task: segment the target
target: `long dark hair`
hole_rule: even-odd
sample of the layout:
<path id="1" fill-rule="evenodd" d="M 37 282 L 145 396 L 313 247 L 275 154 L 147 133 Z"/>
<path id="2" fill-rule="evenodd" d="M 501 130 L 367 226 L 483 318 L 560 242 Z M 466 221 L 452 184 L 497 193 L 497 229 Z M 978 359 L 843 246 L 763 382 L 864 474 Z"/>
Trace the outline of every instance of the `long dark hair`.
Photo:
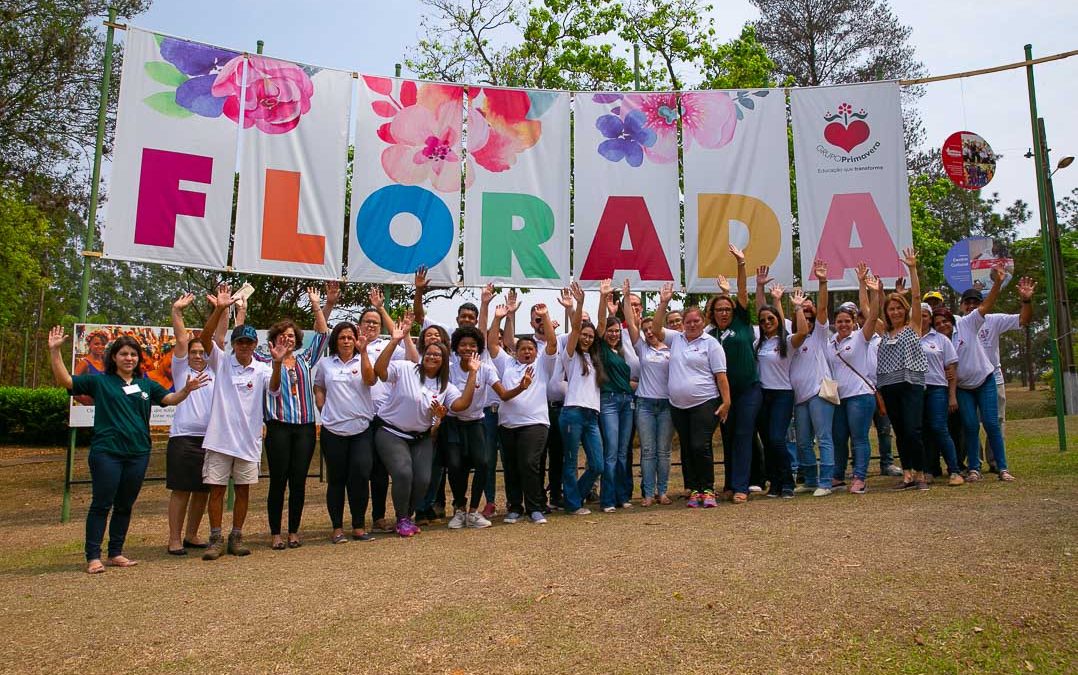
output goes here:
<path id="1" fill-rule="evenodd" d="M 352 323 L 348 321 L 342 321 L 335 325 L 330 334 L 328 341 L 328 351 L 331 356 L 338 355 L 338 340 L 340 333 L 346 330 L 351 330 L 353 334 L 353 338 L 357 338 L 359 334 L 356 326 Z"/>
<path id="2" fill-rule="evenodd" d="M 606 375 L 600 354 L 599 340 L 601 339 L 595 326 L 591 321 L 582 321 L 580 329 L 581 334 L 585 328 L 591 328 L 595 334 L 595 336 L 590 347 L 586 352 L 582 348 L 578 338 L 575 351 L 582 356 L 582 374 L 586 377 L 590 371 L 588 363 L 588 359 L 583 358 L 584 353 L 590 356 L 590 360 L 595 369 L 595 374 L 596 384 L 600 386 L 606 382 Z"/>
<path id="3" fill-rule="evenodd" d="M 780 358 L 787 358 L 787 333 L 785 323 L 778 311 L 773 305 L 767 305 L 759 308 L 757 312 L 758 323 L 760 327 L 759 336 L 755 348 L 755 353 L 758 360 L 758 354 L 764 342 L 768 339 L 765 333 L 762 320 L 764 311 L 772 314 L 778 323 L 778 327 L 776 337 L 778 338 Z"/>
<path id="4" fill-rule="evenodd" d="M 427 378 L 423 365 L 423 360 L 429 348 L 438 348 L 442 356 L 442 363 L 438 372 L 434 377 L 439 383 L 439 391 L 444 392 L 447 386 L 449 378 L 449 351 L 446 345 L 439 343 L 435 343 L 423 348 L 419 362 L 416 366 L 417 373 L 419 374 L 421 385 Z"/>
<path id="5" fill-rule="evenodd" d="M 124 347 L 131 347 L 137 352 L 139 361 L 134 370 L 135 377 L 141 376 L 143 363 L 145 356 L 141 344 L 133 337 L 126 335 L 121 335 L 114 340 L 108 348 L 105 357 L 105 371 L 109 374 L 116 374 L 117 368 L 115 359 L 119 351 Z"/>

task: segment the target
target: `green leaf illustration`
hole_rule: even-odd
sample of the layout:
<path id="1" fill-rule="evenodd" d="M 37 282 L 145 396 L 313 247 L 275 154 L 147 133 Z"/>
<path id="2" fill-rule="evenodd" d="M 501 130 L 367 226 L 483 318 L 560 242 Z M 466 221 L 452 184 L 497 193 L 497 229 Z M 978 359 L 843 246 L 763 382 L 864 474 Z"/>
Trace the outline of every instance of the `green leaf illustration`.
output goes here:
<path id="1" fill-rule="evenodd" d="M 151 79 L 161 84 L 172 87 L 177 87 L 186 81 L 188 78 L 172 64 L 162 61 L 153 61 L 144 64 L 145 71 Z"/>
<path id="2" fill-rule="evenodd" d="M 155 111 L 163 115 L 180 119 L 192 116 L 192 112 L 178 105 L 175 101 L 175 92 L 171 91 L 167 91 L 154 94 L 144 99 L 144 102 Z"/>

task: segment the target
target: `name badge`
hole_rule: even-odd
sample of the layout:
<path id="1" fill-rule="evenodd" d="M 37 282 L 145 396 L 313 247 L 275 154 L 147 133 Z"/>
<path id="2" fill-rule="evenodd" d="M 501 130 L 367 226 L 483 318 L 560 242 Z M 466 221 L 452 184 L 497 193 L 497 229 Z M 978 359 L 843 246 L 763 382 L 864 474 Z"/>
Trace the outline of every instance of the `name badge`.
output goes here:
<path id="1" fill-rule="evenodd" d="M 347 370 L 342 370 L 336 372 L 334 376 L 333 381 L 338 382 L 346 382 L 350 380 L 349 371 Z"/>
<path id="2" fill-rule="evenodd" d="M 136 384 L 131 384 L 123 387 L 123 392 L 128 395 L 140 393 L 141 391 L 140 387 Z"/>

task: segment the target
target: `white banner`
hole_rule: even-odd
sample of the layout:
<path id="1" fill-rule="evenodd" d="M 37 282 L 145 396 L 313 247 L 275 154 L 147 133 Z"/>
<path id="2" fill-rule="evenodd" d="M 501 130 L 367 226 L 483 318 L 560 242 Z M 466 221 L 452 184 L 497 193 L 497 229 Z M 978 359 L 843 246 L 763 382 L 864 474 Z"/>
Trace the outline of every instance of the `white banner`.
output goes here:
<path id="1" fill-rule="evenodd" d="M 569 221 L 569 93 L 559 92 L 470 87 L 468 91 L 468 150 L 466 166 L 466 196 L 464 230 L 464 285 L 479 286 L 489 282 L 537 288 L 560 288 L 568 285 L 570 232 Z"/>
<path id="2" fill-rule="evenodd" d="M 574 276 L 584 288 L 597 288 L 602 278 L 630 279 L 634 289 L 655 290 L 669 280 L 680 286 L 681 270 L 676 93 L 625 94 L 619 93 L 580 93 L 575 96 L 575 130 L 574 137 L 575 183 Z"/>
<path id="3" fill-rule="evenodd" d="M 868 263 L 874 273 L 890 280 L 907 273 L 899 259 L 902 248 L 913 245 L 901 110 L 898 82 L 879 83 L 791 90 L 791 99 L 803 284 L 812 289 L 818 286 L 808 273 L 815 257 L 829 264 L 829 286 L 833 289 L 857 289 L 855 266 L 861 261 Z"/>
<path id="4" fill-rule="evenodd" d="M 760 265 L 769 265 L 772 278 L 785 285 L 792 285 L 792 218 L 788 176 L 789 156 L 786 129 L 785 95 L 781 89 L 752 91 L 706 91 L 685 93 L 680 96 L 680 113 L 683 130 L 683 152 L 685 207 L 685 269 L 687 290 L 693 292 L 715 292 L 718 275 L 727 276 L 732 288 L 736 288 L 737 265 L 727 246 L 732 243 L 745 251 L 750 290 L 755 288 L 755 270 Z"/>
<path id="5" fill-rule="evenodd" d="M 359 85 L 347 276 L 350 281 L 410 283 L 418 266 L 428 267 L 428 279 L 437 284 L 454 285 L 458 278 L 458 238 L 462 168 L 463 86 L 361 75 Z"/>
<path id="6" fill-rule="evenodd" d="M 113 160 L 103 238 L 104 257 L 220 269 L 227 266 L 237 138 L 236 113 L 242 91 L 228 82 L 242 82 L 244 59 L 242 53 L 160 35 L 129 27 L 126 37 Z"/>
<path id="7" fill-rule="evenodd" d="M 235 271 L 305 278 L 338 279 L 342 276 L 349 117 L 353 77 L 350 72 L 320 68 L 273 59 L 259 55 L 248 56 L 248 82 L 244 105 L 244 141 L 240 163 L 240 184 L 233 261 Z"/>

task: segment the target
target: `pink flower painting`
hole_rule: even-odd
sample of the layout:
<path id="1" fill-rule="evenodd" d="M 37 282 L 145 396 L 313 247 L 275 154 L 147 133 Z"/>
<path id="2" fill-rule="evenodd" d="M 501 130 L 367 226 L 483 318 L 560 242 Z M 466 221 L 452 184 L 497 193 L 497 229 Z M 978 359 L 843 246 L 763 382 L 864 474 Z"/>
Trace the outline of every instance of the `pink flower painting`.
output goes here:
<path id="1" fill-rule="evenodd" d="M 248 59 L 248 85 L 245 91 L 242 86 L 242 59 L 236 59 L 230 62 L 220 71 L 211 89 L 213 95 L 225 99 L 223 113 L 235 122 L 239 122 L 241 108 L 243 112 L 243 128 L 254 127 L 267 134 L 281 134 L 289 132 L 298 125 L 302 116 L 310 111 L 314 87 L 308 74 L 304 69 L 294 64 L 258 55 L 250 55 Z"/>
<path id="2" fill-rule="evenodd" d="M 532 102 L 529 92 L 521 90 L 485 89 L 469 89 L 469 114 L 468 143 L 469 159 L 491 172 L 504 172 L 515 164 L 517 155 L 535 145 L 541 136 L 541 121 L 528 118 L 532 112 Z"/>

